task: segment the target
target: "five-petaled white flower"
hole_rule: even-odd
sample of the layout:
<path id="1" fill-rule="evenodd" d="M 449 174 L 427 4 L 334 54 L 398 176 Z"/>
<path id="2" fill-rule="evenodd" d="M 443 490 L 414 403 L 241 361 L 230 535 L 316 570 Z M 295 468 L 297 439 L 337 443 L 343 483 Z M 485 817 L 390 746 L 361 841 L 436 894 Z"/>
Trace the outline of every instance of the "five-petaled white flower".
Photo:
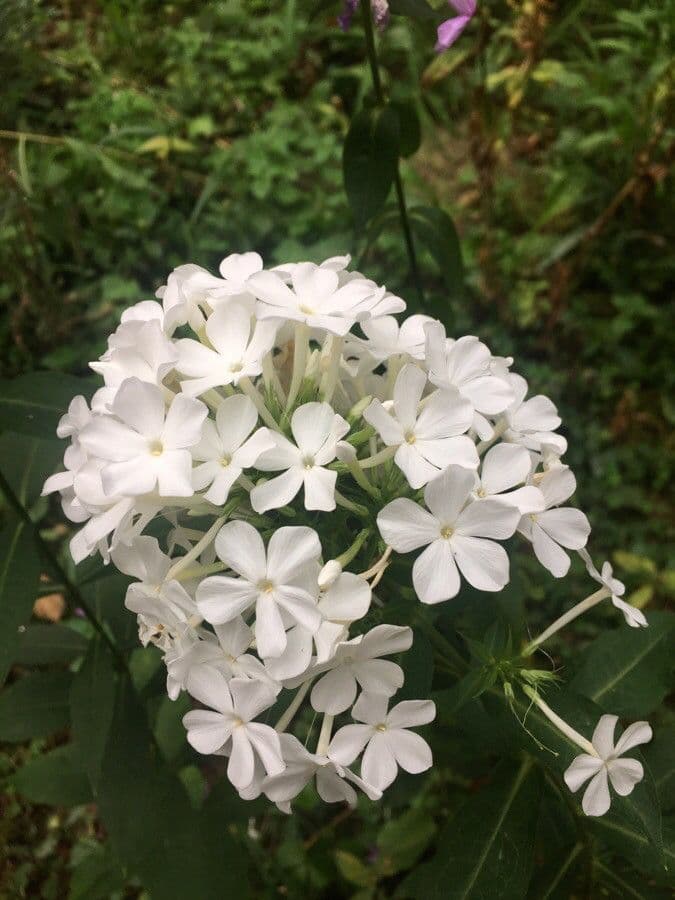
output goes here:
<path id="1" fill-rule="evenodd" d="M 404 553 L 426 547 L 413 565 L 413 584 L 420 601 L 432 605 L 456 596 L 460 586 L 458 568 L 469 583 L 479 590 L 500 591 L 509 579 L 509 559 L 502 546 L 487 538 L 506 539 L 514 533 L 520 514 L 517 509 L 497 500 L 469 500 L 475 479 L 474 472 L 458 466 L 449 466 L 442 474 L 428 483 L 423 494 L 427 510 L 407 498 L 399 498 L 392 501 L 377 515 L 378 526 L 385 541 L 397 552 Z"/>
<path id="2" fill-rule="evenodd" d="M 296 622 L 311 633 L 315 633 L 323 619 L 316 603 L 318 592 L 316 574 L 321 548 L 317 533 L 305 526 L 288 526 L 280 528 L 272 535 L 266 552 L 261 536 L 252 525 L 239 521 L 226 523 L 215 538 L 216 553 L 239 577 L 215 575 L 204 579 L 197 588 L 196 597 L 197 606 L 206 620 L 215 624 L 220 624 L 233 620 L 254 605 L 256 613 L 255 635 L 258 652 L 263 657 L 279 657 L 287 645 L 286 629 Z"/>
<path id="3" fill-rule="evenodd" d="M 418 775 L 432 766 L 432 754 L 426 740 L 408 729 L 430 723 L 435 718 L 435 704 L 431 701 L 412 700 L 400 702 L 388 712 L 388 697 L 363 692 L 352 709 L 352 716 L 359 724 L 346 725 L 335 734 L 329 746 L 328 755 L 334 761 L 342 765 L 350 765 L 365 748 L 361 768 L 363 780 L 383 791 L 395 780 L 399 766 L 407 772 Z"/>
<path id="4" fill-rule="evenodd" d="M 233 485 L 246 468 L 253 467 L 261 454 L 275 446 L 268 429 L 261 429 L 251 434 L 258 421 L 258 414 L 252 401 L 244 395 L 234 395 L 223 400 L 216 413 L 215 424 L 210 418 L 205 421 L 200 442 L 192 450 L 193 458 L 202 463 L 193 470 L 193 481 L 196 491 L 210 485 L 204 496 L 208 500 L 217 505 L 224 504 Z"/>
<path id="5" fill-rule="evenodd" d="M 207 407 L 199 401 L 180 394 L 175 395 L 167 411 L 161 388 L 130 377 L 120 386 L 112 405 L 113 416 L 95 416 L 80 434 L 80 442 L 87 452 L 108 463 L 101 469 L 101 480 L 106 493 L 112 495 L 143 495 L 157 489 L 160 496 L 191 496 L 194 492 L 191 479 L 192 459 L 189 449 L 199 442 L 203 424 L 208 412 Z"/>
<path id="6" fill-rule="evenodd" d="M 193 697 L 210 709 L 189 711 L 183 719 L 188 741 L 194 749 L 203 754 L 210 754 L 223 750 L 229 755 L 227 774 L 233 785 L 239 789 L 245 788 L 253 781 L 256 755 L 269 775 L 279 775 L 285 768 L 278 736 L 272 727 L 252 720 L 275 702 L 275 690 L 264 682 L 234 678 L 228 682 L 224 675 L 213 668 L 200 665 L 189 677 L 188 690 Z"/>
<path id="7" fill-rule="evenodd" d="M 363 690 L 391 697 L 403 684 L 403 671 L 397 663 L 380 658 L 407 650 L 412 644 L 413 632 L 408 626 L 379 625 L 367 632 L 337 646 L 332 659 L 310 671 L 318 673 L 328 671 L 315 683 L 311 693 L 311 704 L 315 710 L 335 715 L 347 709 L 354 701 L 357 691 L 357 682 Z"/>
<path id="8" fill-rule="evenodd" d="M 622 754 L 639 745 L 649 742 L 652 737 L 652 730 L 647 722 L 642 721 L 629 725 L 615 745 L 614 734 L 618 718 L 614 715 L 602 715 L 593 734 L 592 743 L 597 755 L 583 754 L 576 757 L 564 773 L 565 782 L 571 791 L 575 792 L 590 779 L 590 783 L 583 794 L 582 807 L 585 814 L 591 816 L 602 816 L 609 810 L 611 801 L 609 787 L 609 782 L 619 796 L 628 796 L 644 776 L 643 765 L 636 759 L 621 759 Z"/>
<path id="9" fill-rule="evenodd" d="M 295 444 L 279 432 L 266 431 L 274 445 L 273 449 L 266 451 L 257 459 L 256 468 L 267 472 L 284 470 L 283 474 L 257 485 L 251 493 L 251 505 L 257 513 L 284 506 L 289 503 L 304 485 L 304 504 L 306 509 L 328 511 L 335 509 L 335 486 L 338 473 L 325 467 L 335 459 L 337 443 L 349 432 L 349 424 L 327 403 L 311 402 L 297 408 L 293 414 L 290 425 Z"/>
<path id="10" fill-rule="evenodd" d="M 590 525 L 586 516 L 579 510 L 570 507 L 560 508 L 560 504 L 570 498 L 576 489 L 576 480 L 570 469 L 565 466 L 547 471 L 538 482 L 538 486 L 544 496 L 545 506 L 543 511 L 530 513 L 523 516 L 518 526 L 518 532 L 532 542 L 535 555 L 542 565 L 558 578 L 563 577 L 570 568 L 570 558 L 563 548 L 578 551 L 586 545 L 590 531 Z"/>
<path id="11" fill-rule="evenodd" d="M 394 459 L 412 487 L 418 490 L 452 463 L 471 468 L 478 467 L 478 458 L 474 442 L 465 435 L 472 423 L 474 411 L 472 405 L 454 392 L 437 390 L 425 400 L 420 411 L 419 406 L 427 381 L 426 375 L 416 365 L 408 364 L 399 373 L 394 387 L 393 406 L 391 413 L 375 398 L 363 413 L 363 418 L 375 428 L 386 445 L 397 447 Z"/>
<path id="12" fill-rule="evenodd" d="M 380 363 L 394 356 L 405 355 L 421 361 L 424 357 L 425 342 L 426 338 L 424 329 L 427 324 L 434 321 L 431 317 L 419 314 L 407 317 L 400 325 L 394 316 L 382 316 L 370 319 L 362 323 L 361 328 L 366 336 L 366 340 L 361 339 L 360 343 L 368 352 L 376 362 Z"/>
<path id="13" fill-rule="evenodd" d="M 483 458 L 480 469 L 480 474 L 473 493 L 477 499 L 493 499 L 502 501 L 516 507 L 523 514 L 544 510 L 544 498 L 542 492 L 534 485 L 515 486 L 524 484 L 530 474 L 532 465 L 530 455 L 524 447 L 507 444 L 498 444 L 490 449 Z"/>
<path id="14" fill-rule="evenodd" d="M 208 319 L 205 326 L 206 336 L 214 349 L 209 348 L 199 341 L 188 338 L 177 341 L 178 359 L 175 369 L 190 378 L 181 381 L 181 389 L 187 396 L 197 396 L 215 387 L 239 383 L 240 379 L 253 377 L 261 374 L 263 357 L 272 349 L 277 328 L 272 322 L 259 322 L 253 326 L 249 310 L 242 303 L 234 302 L 217 308 Z"/>
<path id="15" fill-rule="evenodd" d="M 619 580 L 613 577 L 613 569 L 609 561 L 605 561 L 600 572 L 596 568 L 589 554 L 584 548 L 578 551 L 580 556 L 585 563 L 588 572 L 594 580 L 605 588 L 609 593 L 613 605 L 623 613 L 626 623 L 632 627 L 648 627 L 648 622 L 641 610 L 622 599 L 625 592 L 625 585 Z"/>

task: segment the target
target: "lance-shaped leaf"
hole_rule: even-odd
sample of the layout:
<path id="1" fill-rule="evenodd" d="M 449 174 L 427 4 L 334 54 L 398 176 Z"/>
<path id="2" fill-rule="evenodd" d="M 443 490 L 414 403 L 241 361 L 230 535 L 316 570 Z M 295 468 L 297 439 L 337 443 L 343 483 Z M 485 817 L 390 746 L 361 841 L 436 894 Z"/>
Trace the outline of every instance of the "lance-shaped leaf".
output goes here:
<path id="1" fill-rule="evenodd" d="M 68 806 L 80 805 L 91 801 L 91 789 L 86 775 L 74 757 L 72 745 L 64 745 L 31 760 L 12 776 L 11 783 L 24 798 L 34 803 Z"/>
<path id="2" fill-rule="evenodd" d="M 4 526 L 0 531 L 0 685 L 4 682 L 13 661 L 19 638 L 19 628 L 29 620 L 36 597 L 40 574 L 40 562 L 31 530 L 25 521 L 12 512 L 7 512 Z"/>
<path id="3" fill-rule="evenodd" d="M 68 663 L 85 654 L 89 645 L 87 638 L 73 628 L 58 623 L 50 624 L 35 623 L 29 626 L 20 634 L 14 654 L 14 662 L 26 665 L 44 665 L 56 663 Z"/>
<path id="4" fill-rule="evenodd" d="M 88 777 L 95 795 L 97 790 L 102 760 L 108 738 L 113 715 L 115 692 L 115 675 L 112 660 L 108 649 L 98 638 L 91 642 L 86 658 L 74 677 L 69 697 L 75 755 Z"/>
<path id="5" fill-rule="evenodd" d="M 47 372 L 37 372 L 24 375 L 14 379 L 0 381 L 0 428 L 44 438 L 55 433 L 59 419 L 67 411 L 69 403 L 75 395 L 82 394 L 89 398 L 96 386 L 93 381 L 59 373 Z"/>
<path id="6" fill-rule="evenodd" d="M 72 678 L 71 673 L 62 671 L 36 672 L 24 676 L 9 687 L 5 688 L 0 696 L 0 741 L 17 742 L 36 737 L 47 736 L 66 727 L 69 720 L 68 694 Z"/>
<path id="7" fill-rule="evenodd" d="M 675 615 L 667 612 L 657 612 L 648 615 L 649 628 L 631 629 L 623 626 L 600 635 L 587 649 L 579 670 L 570 684 L 570 688 L 588 697 L 612 713 L 631 718 L 646 716 L 658 707 L 672 687 L 672 674 L 675 669 Z"/>
<path id="8" fill-rule="evenodd" d="M 399 119 L 394 109 L 387 107 L 385 109 L 363 110 L 354 116 L 345 140 L 343 156 L 343 171 L 345 188 L 354 217 L 358 225 L 364 224 L 381 210 L 386 201 L 395 177 L 398 163 L 399 143 Z"/>
<path id="9" fill-rule="evenodd" d="M 507 761 L 499 766 L 492 781 L 479 793 L 471 797 L 448 823 L 439 835 L 436 853 L 429 863 L 424 864 L 406 879 L 398 895 L 407 898 L 423 897 L 427 900 L 460 900 L 494 896 L 497 884 L 500 900 L 522 900 L 526 893 L 532 871 L 535 828 L 539 810 L 540 780 L 538 771 L 531 761 L 525 761 L 519 768 Z"/>

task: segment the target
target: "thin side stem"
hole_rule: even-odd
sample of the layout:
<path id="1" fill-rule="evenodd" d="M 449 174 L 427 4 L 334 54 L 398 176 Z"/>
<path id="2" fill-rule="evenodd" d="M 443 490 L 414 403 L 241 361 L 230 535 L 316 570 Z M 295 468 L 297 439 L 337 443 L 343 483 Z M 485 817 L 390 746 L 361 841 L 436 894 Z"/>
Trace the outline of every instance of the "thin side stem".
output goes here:
<path id="1" fill-rule="evenodd" d="M 267 407 L 262 397 L 257 389 L 247 376 L 239 379 L 238 385 L 241 389 L 252 401 L 261 417 L 267 426 L 276 431 L 279 431 L 279 426 Z"/>
<path id="2" fill-rule="evenodd" d="M 293 699 L 274 727 L 277 732 L 284 732 L 289 725 L 302 704 L 314 679 L 310 678 L 301 685 Z"/>
<path id="3" fill-rule="evenodd" d="M 307 325 L 303 323 L 297 323 L 295 329 L 293 359 L 293 368 L 291 382 L 286 403 L 286 409 L 290 410 L 297 397 L 299 391 L 304 377 L 307 362 L 309 335 L 309 329 Z"/>
<path id="4" fill-rule="evenodd" d="M 554 634 L 570 622 L 610 596 L 610 592 L 604 587 L 585 598 L 556 620 L 536 638 L 526 645 L 522 652 L 522 657 L 530 656 L 537 648 Z"/>
<path id="5" fill-rule="evenodd" d="M 586 753 L 599 759 L 598 754 L 591 742 L 574 729 L 552 710 L 540 696 L 536 690 L 527 685 L 523 685 L 523 691 L 528 697 L 560 732 L 578 746 Z"/>
<path id="6" fill-rule="evenodd" d="M 169 570 L 164 580 L 169 581 L 176 578 L 176 576 L 188 567 L 190 563 L 197 559 L 200 555 L 213 541 L 222 524 L 226 521 L 227 516 L 223 515 L 216 520 L 211 527 L 192 548 L 173 565 Z"/>
<path id="7" fill-rule="evenodd" d="M 326 755 L 330 742 L 334 716 L 329 714 L 325 714 L 323 719 L 316 750 L 316 755 L 322 756 Z"/>

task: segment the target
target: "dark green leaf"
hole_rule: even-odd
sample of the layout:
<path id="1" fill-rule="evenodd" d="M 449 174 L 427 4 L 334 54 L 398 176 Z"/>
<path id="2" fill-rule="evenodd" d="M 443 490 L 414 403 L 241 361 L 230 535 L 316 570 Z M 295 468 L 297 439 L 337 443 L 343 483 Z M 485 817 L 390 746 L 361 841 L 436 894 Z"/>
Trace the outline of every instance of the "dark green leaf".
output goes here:
<path id="1" fill-rule="evenodd" d="M 47 736 L 67 726 L 69 717 L 68 694 L 72 679 L 71 673 L 62 671 L 37 672 L 26 675 L 9 687 L 5 688 L 0 696 L 0 740 L 11 742 L 22 741 L 30 738 Z"/>
<path id="2" fill-rule="evenodd" d="M 202 900 L 222 900 L 224 884 L 237 884 L 237 896 L 247 897 L 246 883 L 241 856 L 227 830 L 226 822 L 217 822 L 216 811 L 206 807 L 199 811 L 194 810 L 180 780 L 165 767 L 155 751 L 145 712 L 129 681 L 120 682 L 113 720 L 104 756 L 98 794 L 99 809 L 116 855 L 132 873 L 138 877 L 155 900 L 174 900 L 185 897 L 198 897 Z"/>
<path id="3" fill-rule="evenodd" d="M 124 887 L 124 875 L 119 865 L 112 855 L 109 847 L 104 844 L 92 844 L 91 848 L 79 861 L 73 869 L 68 900 L 107 900 Z"/>
<path id="4" fill-rule="evenodd" d="M 30 509 L 39 497 L 46 477 L 54 471 L 63 455 L 63 445 L 57 440 L 55 434 L 53 440 L 43 440 L 36 437 L 8 432 L 0 435 L 0 469 L 23 506 Z"/>
<path id="5" fill-rule="evenodd" d="M 397 896 L 403 897 L 450 900 L 494 897 L 497 884 L 499 900 L 522 900 L 526 893 L 532 870 L 534 845 L 534 833 L 539 810 L 540 782 L 538 771 L 531 762 L 525 762 L 516 770 L 509 762 L 501 765 L 491 783 L 478 794 L 470 798 L 465 805 L 448 823 L 439 836 L 436 853 L 430 862 L 423 865 L 407 878 Z"/>
<path id="6" fill-rule="evenodd" d="M 101 765 L 113 715 L 115 690 L 115 675 L 110 653 L 102 642 L 97 639 L 91 642 L 87 655 L 80 669 L 74 677 L 70 693 L 70 708 L 74 746 L 80 764 L 88 775 L 92 788 L 96 794 L 100 773 Z"/>
<path id="7" fill-rule="evenodd" d="M 658 707 L 672 687 L 672 673 L 675 666 L 675 614 L 663 612 L 648 615 L 649 628 L 633 629 L 622 626 L 601 635 L 587 649 L 580 669 L 570 684 L 570 688 L 589 697 L 599 705 L 617 715 L 631 717 L 646 716 Z"/>
<path id="8" fill-rule="evenodd" d="M 385 824 L 378 835 L 377 842 L 380 851 L 387 857 L 385 871 L 393 873 L 411 868 L 424 852 L 430 843 L 436 831 L 436 827 L 428 812 L 422 809 L 411 809 L 396 818 L 389 821 Z"/>
<path id="9" fill-rule="evenodd" d="M 15 379 L 0 381 L 0 428 L 44 438 L 48 435 L 55 434 L 57 424 L 62 415 L 66 412 L 73 397 L 79 394 L 89 397 L 95 388 L 94 383 L 90 380 L 53 372 L 36 372 L 21 376 Z"/>
<path id="10" fill-rule="evenodd" d="M 130 579 L 120 573 L 108 572 L 105 576 L 83 585 L 81 589 L 84 597 L 99 621 L 105 624 L 121 649 L 128 650 L 138 648 L 138 628 L 135 616 L 125 607 L 124 603 L 126 592 Z"/>
<path id="11" fill-rule="evenodd" d="M 397 114 L 399 126 L 399 151 L 401 156 L 406 158 L 411 156 L 419 149 L 421 141 L 421 128 L 417 108 L 413 100 L 409 99 L 397 99 L 391 101 L 390 106 Z"/>
<path id="12" fill-rule="evenodd" d="M 32 624 L 27 626 L 25 630 L 20 633 L 17 647 L 14 656 L 14 662 L 26 665 L 40 665 L 70 662 L 85 653 L 89 642 L 83 635 L 66 625 L 55 623 L 53 624 Z"/>
<path id="13" fill-rule="evenodd" d="M 418 240 L 429 252 L 439 267 L 443 279 L 452 299 L 460 298 L 464 290 L 464 266 L 459 238 L 454 222 L 444 210 L 434 207 L 412 207 L 409 212 L 413 230 Z"/>
<path id="14" fill-rule="evenodd" d="M 0 685 L 4 682 L 15 655 L 20 629 L 30 618 L 36 597 L 40 574 L 40 561 L 32 534 L 26 523 L 12 512 L 8 512 L 5 518 L 4 526 L 0 531 Z"/>
<path id="15" fill-rule="evenodd" d="M 434 659 L 433 648 L 429 640 L 422 631 L 415 627 L 412 648 L 402 657 L 402 663 L 405 675 L 404 685 L 396 696 L 396 700 L 422 699 L 428 696 L 432 684 L 434 668 Z"/>
<path id="16" fill-rule="evenodd" d="M 85 773 L 78 765 L 74 758 L 72 745 L 64 745 L 31 760 L 12 776 L 11 783 L 23 797 L 31 802 L 53 805 L 74 806 L 89 802 L 92 798 L 91 789 Z"/>
<path id="17" fill-rule="evenodd" d="M 398 162 L 399 131 L 398 116 L 391 107 L 383 109 L 363 110 L 354 116 L 345 140 L 343 158 L 343 170 L 345 189 L 357 225 L 363 225 L 381 210 L 386 201 L 396 174 Z"/>
<path id="18" fill-rule="evenodd" d="M 661 807 L 664 812 L 675 810 L 675 723 L 655 730 L 652 742 L 643 749 L 643 753 L 652 776 L 653 776 Z"/>
<path id="19" fill-rule="evenodd" d="M 438 21 L 440 17 L 439 13 L 435 10 L 424 0 L 390 0 L 389 7 L 392 14 L 404 16 L 419 19 L 425 21 Z"/>

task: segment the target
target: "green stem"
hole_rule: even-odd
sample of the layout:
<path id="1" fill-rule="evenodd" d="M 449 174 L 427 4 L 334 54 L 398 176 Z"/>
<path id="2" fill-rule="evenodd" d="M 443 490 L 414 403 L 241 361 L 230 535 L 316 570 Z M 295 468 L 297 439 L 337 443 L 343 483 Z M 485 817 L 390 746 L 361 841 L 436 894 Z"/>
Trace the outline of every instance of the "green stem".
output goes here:
<path id="1" fill-rule="evenodd" d="M 93 611 L 75 583 L 71 579 L 50 546 L 44 541 L 37 527 L 2 472 L 0 470 L 0 490 L 10 505 L 31 531 L 34 540 L 44 558 L 58 578 L 62 587 L 70 597 L 72 605 L 81 608 L 94 629 L 107 645 L 122 670 L 129 673 L 128 664 L 126 658 L 116 643 L 106 630 Z"/>
<path id="2" fill-rule="evenodd" d="M 411 275 L 415 285 L 420 304 L 424 306 L 424 296 L 419 271 L 415 247 L 406 204 L 403 184 L 400 174 L 398 160 L 394 181 L 400 220 L 409 260 Z M 374 93 L 378 106 L 383 107 L 385 102 L 379 68 L 372 16 L 371 0 L 362 0 L 361 5 L 365 35 L 367 55 L 371 72 Z"/>

